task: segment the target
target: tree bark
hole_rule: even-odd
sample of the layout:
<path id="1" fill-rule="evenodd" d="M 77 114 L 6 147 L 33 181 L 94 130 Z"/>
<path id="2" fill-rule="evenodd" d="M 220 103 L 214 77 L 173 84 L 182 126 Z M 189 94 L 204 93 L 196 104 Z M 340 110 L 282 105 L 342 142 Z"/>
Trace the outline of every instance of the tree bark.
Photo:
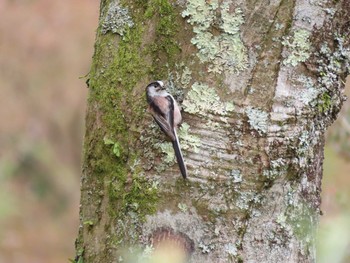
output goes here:
<path id="1" fill-rule="evenodd" d="M 81 190 L 80 229 L 76 244 L 78 262 L 136 262 L 137 258 L 153 257 L 167 245 L 184 255 L 180 262 L 315 262 L 315 233 L 320 213 L 320 199 L 325 129 L 334 121 L 344 99 L 343 92 L 345 78 L 349 71 L 350 50 L 349 37 L 350 2 L 346 0 L 331 1 L 301 0 L 248 0 L 244 1 L 212 0 L 127 0 L 102 0 L 93 61 L 88 81 L 89 90 Z M 171 147 L 146 111 L 145 88 L 150 81 L 165 80 L 168 89 L 183 108 L 183 123 L 178 133 L 189 172 L 189 180 L 183 180 L 176 165 Z"/>

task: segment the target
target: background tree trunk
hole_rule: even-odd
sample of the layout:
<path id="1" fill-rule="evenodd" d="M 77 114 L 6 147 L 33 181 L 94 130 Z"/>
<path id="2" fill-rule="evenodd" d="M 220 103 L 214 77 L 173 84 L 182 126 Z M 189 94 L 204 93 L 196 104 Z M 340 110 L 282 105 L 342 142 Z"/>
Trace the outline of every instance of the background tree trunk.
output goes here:
<path id="1" fill-rule="evenodd" d="M 128 262 L 128 253 L 146 257 L 167 241 L 190 257 L 192 262 L 315 262 L 315 231 L 320 213 L 320 198 L 325 128 L 335 119 L 342 103 L 344 82 L 349 70 L 349 1 L 277 0 L 238 1 L 196 0 L 179 1 L 159 0 L 143 0 L 113 1 L 103 0 L 101 4 L 100 20 L 96 39 L 95 52 L 88 82 L 89 90 L 81 194 L 81 225 L 77 242 L 77 261 L 92 262 Z M 174 161 L 171 147 L 146 111 L 145 88 L 148 83 L 158 79 L 166 80 L 168 88 L 184 108 L 183 121 L 179 134 L 189 172 L 189 180 L 183 180 Z"/>

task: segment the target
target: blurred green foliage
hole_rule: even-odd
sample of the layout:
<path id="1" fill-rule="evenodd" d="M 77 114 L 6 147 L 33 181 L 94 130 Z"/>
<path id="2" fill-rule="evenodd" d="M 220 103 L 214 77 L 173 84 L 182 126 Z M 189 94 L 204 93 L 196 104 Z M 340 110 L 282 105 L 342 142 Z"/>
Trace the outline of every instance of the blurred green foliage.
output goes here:
<path id="1" fill-rule="evenodd" d="M 339 215 L 322 222 L 318 232 L 317 249 L 317 263 L 336 263 L 349 262 L 348 260 L 350 255 L 349 251 L 350 243 L 350 215 L 349 211 L 345 212 Z"/>
<path id="2" fill-rule="evenodd" d="M 93 0 L 59 1 L 38 0 L 34 1 L 18 0 L 2 0 L 0 4 L 2 20 L 0 27 L 1 42 L 0 49 L 0 81 L 1 85 L 0 108 L 0 117 L 2 121 L 0 125 L 0 262 L 24 262 L 28 263 L 47 262 L 67 262 L 68 258 L 75 254 L 74 244 L 79 224 L 79 194 L 81 147 L 84 130 L 84 115 L 87 91 L 85 83 L 78 77 L 86 74 L 90 69 L 95 31 L 98 23 L 99 1 Z"/>
<path id="3" fill-rule="evenodd" d="M 328 144 L 325 149 L 325 154 L 322 199 L 322 209 L 324 214 L 321 218 L 317 239 L 317 263 L 346 263 L 350 262 L 350 178 L 350 162 L 334 150 L 334 145 Z"/>

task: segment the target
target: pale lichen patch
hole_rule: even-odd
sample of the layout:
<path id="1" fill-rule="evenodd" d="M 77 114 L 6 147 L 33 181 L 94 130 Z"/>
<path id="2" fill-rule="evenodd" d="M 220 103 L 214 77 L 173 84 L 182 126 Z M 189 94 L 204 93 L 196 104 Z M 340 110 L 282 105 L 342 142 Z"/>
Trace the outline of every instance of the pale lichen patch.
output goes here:
<path id="1" fill-rule="evenodd" d="M 284 61 L 283 60 L 284 65 L 296 66 L 299 62 L 304 62 L 309 58 L 311 45 L 309 40 L 310 34 L 310 32 L 306 30 L 302 29 L 298 29 L 294 31 L 294 33 L 293 37 L 291 36 L 284 37 L 284 39 L 282 42 L 283 46 L 287 48 L 286 53 Z"/>
<path id="2" fill-rule="evenodd" d="M 300 75 L 297 80 L 299 83 L 303 85 L 304 89 L 298 93 L 297 97 L 301 102 L 307 106 L 308 105 L 315 106 L 316 104 L 316 100 L 321 91 L 320 89 L 317 89 L 315 84 L 312 78 L 311 77 L 307 77 L 304 75 Z"/>
<path id="3" fill-rule="evenodd" d="M 175 71 L 169 71 L 168 76 L 167 87 L 167 91 L 174 96 L 174 97 L 178 102 L 182 102 L 184 98 L 184 90 L 190 87 L 190 83 L 192 80 L 192 71 L 183 63 L 179 63 L 181 64 L 175 64 Z"/>
<path id="4" fill-rule="evenodd" d="M 237 207 L 242 210 L 249 210 L 251 206 L 251 203 L 255 203 L 256 204 L 261 203 L 261 195 L 257 194 L 254 192 L 250 190 L 243 192 L 243 191 L 239 193 L 239 197 L 237 198 L 235 203 L 236 207 Z"/>
<path id="5" fill-rule="evenodd" d="M 240 27 L 244 22 L 244 18 L 242 10 L 238 8 L 235 9 L 234 13 L 230 12 L 230 1 L 225 1 L 219 5 L 217 0 L 210 1 L 209 3 L 204 0 L 188 0 L 186 8 L 182 13 L 182 16 L 187 18 L 188 23 L 192 24 L 195 35 L 190 42 L 198 48 L 198 53 L 197 55 L 202 63 L 209 63 L 208 72 L 221 73 L 227 71 L 232 73 L 246 69 L 247 59 L 248 61 L 246 49 L 240 37 Z M 220 35 L 213 35 L 213 28 L 217 28 L 219 24 Z"/>
<path id="6" fill-rule="evenodd" d="M 178 135 L 181 141 L 181 146 L 183 150 L 190 150 L 194 152 L 194 153 L 198 153 L 200 145 L 201 145 L 200 138 L 194 135 L 190 134 L 190 125 L 186 123 L 182 123 L 182 124 L 179 130 Z"/>
<path id="7" fill-rule="evenodd" d="M 214 89 L 210 87 L 206 84 L 195 82 L 192 86 L 191 90 L 188 93 L 183 103 L 184 109 L 187 112 L 192 114 L 205 115 L 208 113 L 211 113 L 225 116 L 234 110 L 234 106 L 233 103 L 227 102 L 226 103 L 221 101 L 220 98 Z"/>
<path id="8" fill-rule="evenodd" d="M 242 170 L 237 169 L 233 169 L 230 174 L 232 178 L 233 183 L 241 183 L 243 179 L 241 178 L 243 177 L 241 171 Z"/>
<path id="9" fill-rule="evenodd" d="M 248 121 L 251 127 L 257 131 L 260 135 L 266 134 L 268 129 L 268 119 L 269 115 L 267 112 L 257 109 L 251 107 L 247 107 L 245 110 L 246 113 L 248 117 Z"/>
<path id="10" fill-rule="evenodd" d="M 171 164 L 174 162 L 175 156 L 173 148 L 171 143 L 169 142 L 165 142 L 163 143 L 159 143 L 155 146 L 159 148 L 164 155 L 162 159 L 164 163 Z"/>
<path id="11" fill-rule="evenodd" d="M 228 243 L 224 246 L 225 248 L 225 252 L 230 256 L 237 256 L 238 254 L 236 245 L 232 243 Z"/>
<path id="12" fill-rule="evenodd" d="M 125 34 L 127 28 L 130 28 L 134 26 L 134 21 L 133 23 L 131 16 L 130 18 L 129 12 L 127 8 L 121 7 L 117 1 L 113 1 L 109 6 L 108 10 L 103 22 L 101 30 L 102 34 L 107 34 L 105 33 L 110 32 L 118 34 L 122 36 Z"/>
<path id="13" fill-rule="evenodd" d="M 335 42 L 337 43 L 336 50 L 332 51 L 329 46 L 328 43 L 324 43 L 321 47 L 318 53 L 322 59 L 319 59 L 318 64 L 319 62 L 318 72 L 320 73 L 320 77 L 318 79 L 319 84 L 327 89 L 331 89 L 335 82 L 337 84 L 338 75 L 346 72 L 350 72 L 350 48 L 345 46 L 344 45 L 345 37 L 343 36 L 335 35 Z"/>

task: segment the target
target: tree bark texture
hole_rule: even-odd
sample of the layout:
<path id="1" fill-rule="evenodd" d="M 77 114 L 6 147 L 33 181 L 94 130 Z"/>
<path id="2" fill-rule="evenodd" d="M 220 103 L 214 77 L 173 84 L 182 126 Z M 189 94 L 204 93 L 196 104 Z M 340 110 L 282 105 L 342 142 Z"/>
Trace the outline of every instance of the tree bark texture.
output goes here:
<path id="1" fill-rule="evenodd" d="M 77 241 L 77 262 L 138 262 L 131 255 L 147 258 L 164 242 L 177 245 L 188 257 L 189 262 L 315 262 L 314 238 L 319 216 L 324 140 L 324 132 L 336 117 L 344 99 L 343 92 L 345 78 L 349 71 L 349 38 L 350 2 L 346 0 L 240 0 L 236 1 L 222 0 L 102 0 L 92 65 L 88 81 L 89 90 L 81 192 L 81 224 Z M 146 111 L 145 86 L 153 80 L 164 80 L 167 87 L 183 108 L 183 123 L 178 132 L 189 172 L 189 180 L 183 180 L 175 163 L 171 145 Z"/>

